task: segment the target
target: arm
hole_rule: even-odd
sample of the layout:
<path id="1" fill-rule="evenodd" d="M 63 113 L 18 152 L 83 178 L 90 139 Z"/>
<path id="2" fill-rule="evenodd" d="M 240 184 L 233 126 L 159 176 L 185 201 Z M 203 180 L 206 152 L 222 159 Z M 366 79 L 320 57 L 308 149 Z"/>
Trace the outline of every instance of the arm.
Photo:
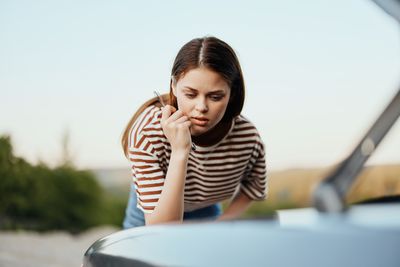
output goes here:
<path id="1" fill-rule="evenodd" d="M 171 145 L 171 156 L 162 191 L 156 207 L 151 214 L 145 214 L 145 221 L 147 225 L 170 222 L 183 222 L 184 202 L 184 191 L 188 161 L 191 144 L 191 138 L 189 128 L 191 124 L 187 117 L 180 111 L 176 111 L 172 106 L 167 105 L 167 106 L 163 108 L 161 123 L 164 132 Z"/>
<path id="2" fill-rule="evenodd" d="M 172 152 L 163 190 L 160 197 L 158 201 L 158 205 L 151 214 L 145 214 L 145 221 L 147 225 L 176 221 L 175 222 L 183 222 L 184 200 L 184 189 L 186 174 L 188 155 L 184 153 L 176 153 Z"/>
<path id="3" fill-rule="evenodd" d="M 218 220 L 229 220 L 237 218 L 251 205 L 252 201 L 252 200 L 247 197 L 240 189 L 233 199 L 226 210 L 221 216 Z"/>
<path id="4" fill-rule="evenodd" d="M 255 153 L 256 160 L 251 172 L 242 182 L 240 190 L 236 194 L 226 210 L 221 216 L 218 220 L 228 220 L 237 218 L 251 205 L 252 201 L 257 200 L 261 200 L 265 199 L 266 195 L 267 184 L 266 169 L 264 151 L 264 146 L 260 138 L 258 145 L 256 147 L 257 153 Z"/>

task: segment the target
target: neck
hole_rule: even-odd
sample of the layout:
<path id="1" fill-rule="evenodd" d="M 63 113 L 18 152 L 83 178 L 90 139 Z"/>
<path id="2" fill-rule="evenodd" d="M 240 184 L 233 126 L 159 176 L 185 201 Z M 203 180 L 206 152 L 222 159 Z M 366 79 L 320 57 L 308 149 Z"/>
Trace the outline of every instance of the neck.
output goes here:
<path id="1" fill-rule="evenodd" d="M 232 121 L 226 122 L 219 122 L 218 124 L 208 131 L 198 136 L 192 136 L 192 141 L 196 144 L 202 146 L 211 146 L 216 144 L 224 138 L 229 131 L 233 122 L 233 119 Z"/>

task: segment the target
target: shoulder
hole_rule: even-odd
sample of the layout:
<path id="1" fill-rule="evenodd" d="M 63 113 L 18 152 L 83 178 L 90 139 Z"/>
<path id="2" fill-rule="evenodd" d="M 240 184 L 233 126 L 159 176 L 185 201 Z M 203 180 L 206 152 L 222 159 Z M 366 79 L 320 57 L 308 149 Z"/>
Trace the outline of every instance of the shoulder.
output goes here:
<path id="1" fill-rule="evenodd" d="M 240 116 L 235 117 L 234 121 L 234 125 L 233 132 L 238 133 L 252 133 L 255 135 L 259 136 L 259 133 L 255 125 L 249 119 L 242 115 L 238 115 Z"/>
<path id="2" fill-rule="evenodd" d="M 261 136 L 257 128 L 253 122 L 252 122 L 246 117 L 242 115 L 238 115 L 234 120 L 235 125 L 231 133 L 231 138 L 233 138 L 239 140 L 243 142 L 251 143 L 253 148 L 256 150 L 264 150 L 264 144 L 262 140 Z"/>
<path id="3" fill-rule="evenodd" d="M 154 105 L 150 105 L 145 109 L 143 111 L 138 117 L 137 122 L 136 120 L 135 124 L 138 123 L 144 126 L 145 126 L 159 122 L 161 118 L 161 108 Z"/>
<path id="4" fill-rule="evenodd" d="M 162 137 L 163 135 L 161 124 L 160 122 L 161 118 L 161 108 L 156 106 L 152 105 L 145 109 L 140 113 L 138 117 L 134 123 L 130 131 L 130 141 L 131 146 L 136 146 L 141 139 L 153 136 L 155 137 L 157 136 Z"/>
<path id="5" fill-rule="evenodd" d="M 161 126 L 161 118 L 162 114 L 161 108 L 156 106 L 152 105 L 143 111 L 143 115 L 141 119 L 138 123 L 141 130 L 146 129 L 153 128 L 155 127 L 160 128 Z"/>

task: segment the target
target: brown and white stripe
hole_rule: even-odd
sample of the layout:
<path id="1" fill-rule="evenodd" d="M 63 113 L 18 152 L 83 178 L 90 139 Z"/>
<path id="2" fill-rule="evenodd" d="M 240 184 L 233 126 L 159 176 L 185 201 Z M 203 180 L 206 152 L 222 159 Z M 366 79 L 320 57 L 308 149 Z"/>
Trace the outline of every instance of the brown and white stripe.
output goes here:
<path id="1" fill-rule="evenodd" d="M 267 192 L 267 182 L 264 145 L 254 125 L 242 116 L 237 116 L 227 136 L 216 145 L 209 147 L 196 146 L 196 150 L 190 152 L 184 193 L 185 211 L 191 211 L 231 198 L 238 189 L 251 199 L 256 200 L 262 200 L 266 198 Z M 129 153 L 129 158 L 131 163 L 133 179 L 138 197 L 138 207 L 146 213 L 151 213 L 157 205 L 158 200 L 162 192 L 166 174 L 168 169 L 171 147 L 160 126 L 161 111 L 159 107 L 150 106 L 141 113 L 131 130 Z"/>

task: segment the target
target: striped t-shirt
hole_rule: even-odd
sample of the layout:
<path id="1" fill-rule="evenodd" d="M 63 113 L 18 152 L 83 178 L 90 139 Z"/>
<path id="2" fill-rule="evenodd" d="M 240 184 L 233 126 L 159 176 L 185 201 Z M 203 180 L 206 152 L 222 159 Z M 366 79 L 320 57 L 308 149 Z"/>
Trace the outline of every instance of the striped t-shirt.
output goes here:
<path id="1" fill-rule="evenodd" d="M 206 147 L 196 145 L 196 149 L 191 151 L 189 155 L 184 195 L 184 212 L 191 211 L 231 198 L 239 190 L 252 200 L 265 200 L 267 190 L 267 181 L 264 146 L 255 126 L 241 115 L 235 118 L 229 131 L 225 137 L 215 145 Z M 145 109 L 137 119 L 131 130 L 129 140 L 129 158 L 132 169 L 133 181 L 137 192 L 138 208 L 147 213 L 151 213 L 156 206 L 162 192 L 171 154 L 171 146 L 163 132 L 160 122 L 161 118 L 161 108 L 152 105 Z"/>

